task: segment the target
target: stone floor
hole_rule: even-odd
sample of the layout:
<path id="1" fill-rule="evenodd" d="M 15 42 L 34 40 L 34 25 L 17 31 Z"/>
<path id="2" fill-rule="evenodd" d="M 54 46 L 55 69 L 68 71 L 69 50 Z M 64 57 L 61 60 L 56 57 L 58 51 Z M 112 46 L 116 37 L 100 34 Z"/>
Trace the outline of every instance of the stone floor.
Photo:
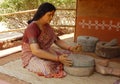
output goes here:
<path id="1" fill-rule="evenodd" d="M 17 79 L 17 78 L 6 75 L 7 74 L 0 73 L 0 80 L 4 81 L 3 80 L 10 83 L 11 84 L 30 84 L 22 80 Z M 0 66 L 1 66 L 9 62 L 20 58 L 21 56 L 21 51 L 14 53 L 0 58 Z M 69 42 L 70 46 L 71 44 L 74 45 L 73 41 L 74 42 L 73 36 L 75 35 L 73 34 L 68 34 L 70 35 L 65 35 L 60 37 L 62 40 L 63 38 L 65 42 Z M 120 69 L 120 57 L 117 58 L 109 59 L 110 61 L 110 65 L 108 66 L 115 67 L 119 67 Z M 84 52 L 86 53 L 83 53 L 91 56 L 95 58 L 101 59 L 105 59 L 98 56 L 94 53 L 90 53 Z M 3 84 L 1 81 L 0 82 L 0 84 Z M 6 82 L 5 84 L 7 84 Z M 101 84 L 103 84 L 102 82 Z"/>

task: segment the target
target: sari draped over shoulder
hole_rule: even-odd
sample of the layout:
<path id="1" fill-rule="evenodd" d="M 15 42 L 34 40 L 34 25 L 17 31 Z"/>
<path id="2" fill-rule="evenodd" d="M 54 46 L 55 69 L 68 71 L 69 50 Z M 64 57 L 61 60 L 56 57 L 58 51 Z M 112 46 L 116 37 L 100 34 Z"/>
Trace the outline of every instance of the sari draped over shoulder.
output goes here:
<path id="1" fill-rule="evenodd" d="M 54 30 L 48 25 L 50 24 L 46 24 L 45 26 L 45 30 L 41 31 L 39 30 L 38 26 L 34 23 L 32 23 L 30 27 L 29 25 L 28 28 L 27 28 L 23 37 L 22 52 L 22 57 L 23 67 L 28 69 L 28 70 L 38 74 L 38 75 L 42 75 L 46 77 L 56 77 L 58 78 L 63 77 L 65 76 L 65 72 L 63 71 L 63 67 L 61 63 L 48 60 L 38 58 L 38 57 L 33 55 L 30 48 L 29 39 L 32 38 L 36 38 L 39 45 L 41 49 L 42 49 L 55 55 L 56 56 L 60 55 L 64 53 L 69 54 L 70 52 L 60 49 L 58 49 L 54 47 L 52 47 L 52 45 L 57 39 L 58 41 L 58 38 L 54 32 Z M 31 34 L 32 32 L 33 34 L 33 35 Z M 32 29 L 31 27 L 32 25 Z"/>

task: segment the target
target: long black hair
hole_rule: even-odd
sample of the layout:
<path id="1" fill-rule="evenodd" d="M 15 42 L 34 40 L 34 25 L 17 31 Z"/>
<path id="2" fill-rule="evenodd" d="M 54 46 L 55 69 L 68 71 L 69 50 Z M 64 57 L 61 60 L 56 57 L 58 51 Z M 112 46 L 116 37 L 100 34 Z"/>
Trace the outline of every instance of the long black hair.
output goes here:
<path id="1" fill-rule="evenodd" d="M 33 21 L 35 21 L 39 19 L 43 16 L 48 12 L 53 11 L 53 10 L 56 11 L 56 10 L 55 6 L 50 3 L 46 2 L 44 3 L 42 3 L 39 7 L 34 16 L 31 20 L 28 21 L 28 25 L 29 24 Z"/>

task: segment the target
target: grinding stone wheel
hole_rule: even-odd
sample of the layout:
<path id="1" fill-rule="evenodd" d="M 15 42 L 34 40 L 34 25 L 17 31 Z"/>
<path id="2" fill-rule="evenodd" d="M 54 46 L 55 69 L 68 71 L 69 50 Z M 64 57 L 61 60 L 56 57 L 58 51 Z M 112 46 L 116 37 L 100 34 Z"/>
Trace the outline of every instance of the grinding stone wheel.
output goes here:
<path id="1" fill-rule="evenodd" d="M 120 46 L 116 45 L 117 46 L 108 46 L 104 45 L 108 42 L 99 41 L 101 42 L 99 42 L 96 44 L 96 48 L 95 51 L 96 55 L 107 58 L 111 58 L 115 57 L 120 56 Z"/>
<path id="2" fill-rule="evenodd" d="M 90 56 L 86 55 L 78 54 L 70 54 L 68 58 L 71 60 L 72 60 L 74 68 L 75 67 L 85 67 L 83 66 L 87 67 L 91 67 L 94 66 L 94 58 Z"/>
<path id="3" fill-rule="evenodd" d="M 71 60 L 72 60 L 73 64 L 73 66 L 69 67 L 68 66 L 64 66 L 64 69 L 68 74 L 76 76 L 88 76 L 92 74 L 94 70 L 94 58 L 91 57 L 86 55 L 76 54 L 70 54 L 68 58 Z"/>
<path id="4" fill-rule="evenodd" d="M 70 67 L 64 66 L 64 70 L 69 74 L 75 76 L 88 76 L 92 75 L 94 71 L 94 67 Z"/>
<path id="5" fill-rule="evenodd" d="M 100 40 L 98 38 L 91 36 L 78 36 L 77 39 L 77 43 L 82 46 L 82 50 L 84 51 L 93 52 L 95 51 L 96 43 Z"/>

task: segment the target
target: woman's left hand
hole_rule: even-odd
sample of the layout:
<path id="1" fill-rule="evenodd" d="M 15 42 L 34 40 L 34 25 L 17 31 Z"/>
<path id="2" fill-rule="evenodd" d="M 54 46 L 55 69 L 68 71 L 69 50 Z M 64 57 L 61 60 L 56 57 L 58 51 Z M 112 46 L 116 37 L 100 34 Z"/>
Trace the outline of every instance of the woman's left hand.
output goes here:
<path id="1" fill-rule="evenodd" d="M 78 45 L 74 46 L 71 46 L 69 50 L 73 52 L 74 53 L 78 53 L 82 51 L 82 46 Z"/>

